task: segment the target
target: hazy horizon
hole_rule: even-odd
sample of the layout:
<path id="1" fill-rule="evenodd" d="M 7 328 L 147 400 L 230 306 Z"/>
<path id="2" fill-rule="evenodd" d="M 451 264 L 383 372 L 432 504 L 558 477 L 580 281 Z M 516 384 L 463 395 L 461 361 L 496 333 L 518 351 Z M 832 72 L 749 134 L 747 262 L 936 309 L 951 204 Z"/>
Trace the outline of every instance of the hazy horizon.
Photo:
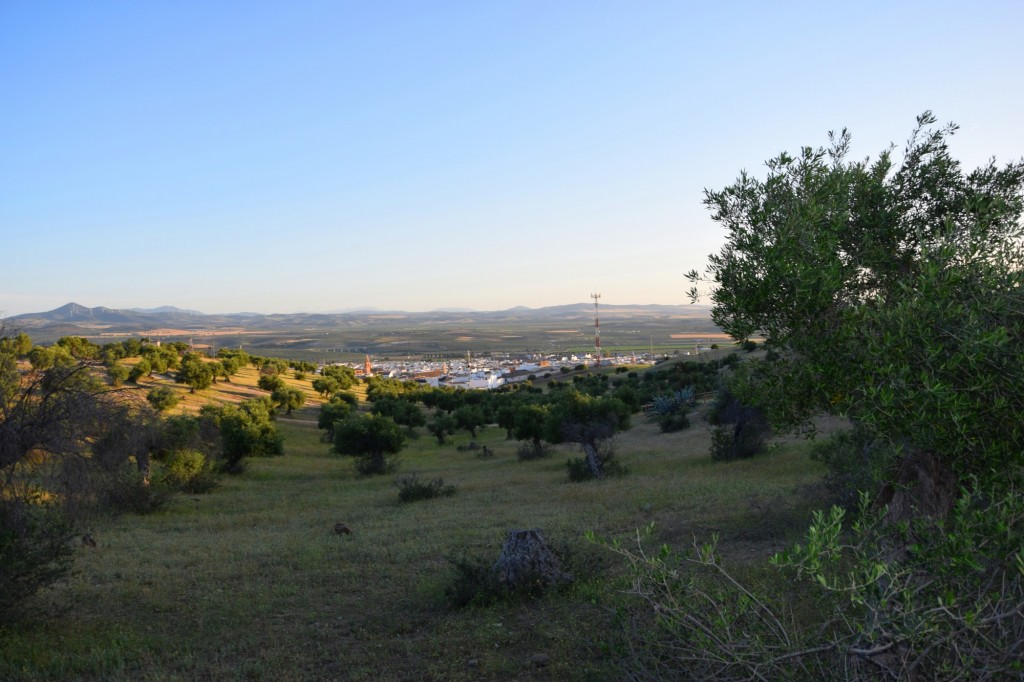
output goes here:
<path id="1" fill-rule="evenodd" d="M 48 313 L 72 304 L 87 308 L 105 308 L 109 310 L 124 311 L 151 312 L 155 310 L 172 308 L 178 311 L 207 315 L 258 314 L 263 315 L 288 314 L 340 314 L 364 312 L 401 313 L 459 312 L 476 313 L 500 312 L 517 308 L 524 308 L 533 310 L 554 307 L 583 306 L 588 308 L 593 305 L 593 301 L 583 301 L 555 304 L 548 306 L 534 306 L 516 305 L 503 308 L 473 308 L 441 306 L 428 309 L 414 309 L 401 307 L 391 308 L 382 308 L 374 306 L 357 306 L 341 309 L 316 310 L 312 309 L 299 309 L 287 311 L 277 310 L 264 311 L 252 310 L 209 311 L 185 308 L 172 304 L 162 304 L 150 307 L 130 306 L 115 306 L 103 304 L 86 305 L 74 300 L 68 300 L 64 304 L 43 310 L 28 311 L 14 315 L 8 315 L 0 311 L 0 321 L 6 318 L 16 316 Z M 640 303 L 620 303 L 604 302 L 602 298 L 601 308 L 608 309 L 626 307 L 665 306 L 681 306 L 690 307 L 691 303 L 662 304 Z M 699 303 L 693 304 L 693 308 L 703 308 L 709 306 Z"/>
<path id="2" fill-rule="evenodd" d="M 5 256 L 0 271 L 0 311 L 6 316 L 51 310 L 65 304 L 151 308 L 169 304 L 210 313 L 319 311 L 365 307 L 392 310 L 541 308 L 602 294 L 604 300 L 684 305 L 688 270 L 702 268 L 724 237 L 702 205 L 703 189 L 728 186 L 743 168 L 763 177 L 763 162 L 782 151 L 825 144 L 828 130 L 851 129 L 854 158 L 873 157 L 893 143 L 900 152 L 918 114 L 927 109 L 963 127 L 950 147 L 967 168 L 1024 157 L 1018 66 L 1024 62 L 1024 5 L 1012 1 L 825 4 L 811 2 L 702 4 L 662 0 L 629 4 L 581 2 L 448 4 L 318 2 L 260 5 L 185 1 L 172 3 L 3 3 L 0 8 L 0 85 L 9 105 L 0 110 L 0 232 Z"/>

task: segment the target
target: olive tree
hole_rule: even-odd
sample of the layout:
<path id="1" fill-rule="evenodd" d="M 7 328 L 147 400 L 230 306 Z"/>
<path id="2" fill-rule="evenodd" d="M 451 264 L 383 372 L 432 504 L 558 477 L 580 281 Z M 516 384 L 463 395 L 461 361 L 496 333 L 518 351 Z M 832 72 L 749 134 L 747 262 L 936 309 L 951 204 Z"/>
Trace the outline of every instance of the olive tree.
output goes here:
<path id="1" fill-rule="evenodd" d="M 850 133 L 831 135 L 828 148 L 804 147 L 797 156 L 783 154 L 770 161 L 764 181 L 742 173 L 734 185 L 706 193 L 705 203 L 726 231 L 726 246 L 710 257 L 706 275 L 688 274 L 693 283 L 710 282 L 714 322 L 739 341 L 759 333 L 774 360 L 751 364 L 737 385 L 745 397 L 767 409 L 774 422 L 794 427 L 818 411 L 848 416 L 893 443 L 906 443 L 904 463 L 918 462 L 916 476 L 930 466 L 951 492 L 965 476 L 1002 477 L 1024 463 L 1024 429 L 1018 416 L 1024 411 L 1024 355 L 1019 351 L 1024 332 L 1024 228 L 1021 221 L 1024 162 L 998 167 L 994 160 L 968 174 L 950 154 L 947 142 L 957 127 L 934 128 L 935 117 L 923 114 L 898 165 L 890 148 L 873 161 L 849 161 Z"/>
<path id="2" fill-rule="evenodd" d="M 387 473 L 397 468 L 396 456 L 402 449 L 406 441 L 405 431 L 389 417 L 372 414 L 362 416 L 354 415 L 333 424 L 333 450 L 340 454 L 356 457 L 356 470 L 363 474 L 376 474 Z"/>
<path id="3" fill-rule="evenodd" d="M 688 560 L 695 570 L 681 576 L 675 556 L 624 552 L 639 575 L 638 590 L 673 629 L 663 632 L 673 660 L 668 669 L 691 676 L 760 679 L 1010 679 L 1019 678 L 1024 652 L 1024 497 L 1020 493 L 1024 446 L 1024 353 L 1024 163 L 988 164 L 967 173 L 948 151 L 956 126 L 936 127 L 933 115 L 924 113 L 898 161 L 890 148 L 873 160 L 849 161 L 851 138 L 847 132 L 829 136 L 829 145 L 771 159 L 764 180 L 744 173 L 728 188 L 706 191 L 705 203 L 727 235 L 722 251 L 711 255 L 706 273 L 689 272 L 694 299 L 710 284 L 713 321 L 740 342 L 756 334 L 765 339 L 766 358 L 737 364 L 731 388 L 743 401 L 762 407 L 776 425 L 798 428 L 820 412 L 848 417 L 880 447 L 874 490 L 865 491 L 852 524 L 841 507 L 816 513 L 805 541 L 773 561 L 814 585 L 826 610 L 824 622 L 786 624 L 778 591 L 742 588 L 722 567 L 712 547 L 700 548 Z M 702 612 L 737 625 L 731 636 L 711 638 L 692 614 Z M 678 584 L 695 585 L 702 599 L 696 610 Z M 715 585 L 700 584 L 698 572 L 706 569 Z M 755 603 L 757 609 L 736 609 L 736 603 Z M 740 626 L 750 613 L 760 621 Z"/>
<path id="4" fill-rule="evenodd" d="M 210 387 L 214 378 L 213 368 L 197 354 L 189 353 L 182 358 L 176 380 L 190 387 L 190 393 L 195 393 L 196 390 L 204 390 Z"/>
<path id="5" fill-rule="evenodd" d="M 584 451 L 585 464 L 591 476 L 598 479 L 604 476 L 604 459 L 600 453 L 600 444 L 618 432 L 630 428 L 630 410 L 623 402 L 615 398 L 594 396 L 574 390 L 566 390 L 560 392 L 551 404 L 545 420 L 544 439 L 551 443 L 571 442 L 578 443 Z"/>
<path id="6" fill-rule="evenodd" d="M 274 405 L 280 407 L 284 407 L 286 411 L 286 415 L 290 416 L 293 410 L 302 407 L 305 401 L 305 395 L 301 390 L 283 385 L 272 391 L 270 399 Z"/>

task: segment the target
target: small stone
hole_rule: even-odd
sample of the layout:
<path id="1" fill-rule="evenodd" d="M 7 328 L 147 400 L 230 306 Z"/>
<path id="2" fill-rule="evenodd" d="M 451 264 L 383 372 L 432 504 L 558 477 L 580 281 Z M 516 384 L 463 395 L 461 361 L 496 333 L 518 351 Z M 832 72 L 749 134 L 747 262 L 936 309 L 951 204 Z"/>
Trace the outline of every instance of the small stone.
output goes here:
<path id="1" fill-rule="evenodd" d="M 535 667 L 541 668 L 550 665 L 551 660 L 549 655 L 544 653 L 538 653 L 531 656 L 530 663 Z"/>

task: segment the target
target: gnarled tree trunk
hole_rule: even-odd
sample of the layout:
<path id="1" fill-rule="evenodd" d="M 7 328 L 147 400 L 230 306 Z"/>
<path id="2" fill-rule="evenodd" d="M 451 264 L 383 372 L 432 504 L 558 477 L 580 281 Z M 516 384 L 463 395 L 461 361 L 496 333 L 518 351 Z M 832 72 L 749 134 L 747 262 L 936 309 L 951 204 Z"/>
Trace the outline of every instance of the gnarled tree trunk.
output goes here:
<path id="1" fill-rule="evenodd" d="M 558 558 L 545 542 L 540 530 L 536 529 L 510 530 L 499 558 L 492 568 L 492 572 L 502 585 L 516 590 L 525 589 L 540 588 L 571 581 L 573 577 L 562 570 L 561 563 Z"/>

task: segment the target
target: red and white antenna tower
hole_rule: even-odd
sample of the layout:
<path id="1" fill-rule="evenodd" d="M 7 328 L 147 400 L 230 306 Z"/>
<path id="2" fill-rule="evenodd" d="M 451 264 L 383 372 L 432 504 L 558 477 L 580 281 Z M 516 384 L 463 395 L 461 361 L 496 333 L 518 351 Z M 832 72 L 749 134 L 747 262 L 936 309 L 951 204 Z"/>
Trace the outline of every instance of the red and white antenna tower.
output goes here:
<path id="1" fill-rule="evenodd" d="M 601 356 L 602 356 L 600 335 L 599 318 L 598 306 L 601 295 L 600 293 L 593 293 L 590 297 L 594 299 L 595 311 L 595 343 L 596 361 L 595 366 L 599 367 L 601 363 Z"/>

